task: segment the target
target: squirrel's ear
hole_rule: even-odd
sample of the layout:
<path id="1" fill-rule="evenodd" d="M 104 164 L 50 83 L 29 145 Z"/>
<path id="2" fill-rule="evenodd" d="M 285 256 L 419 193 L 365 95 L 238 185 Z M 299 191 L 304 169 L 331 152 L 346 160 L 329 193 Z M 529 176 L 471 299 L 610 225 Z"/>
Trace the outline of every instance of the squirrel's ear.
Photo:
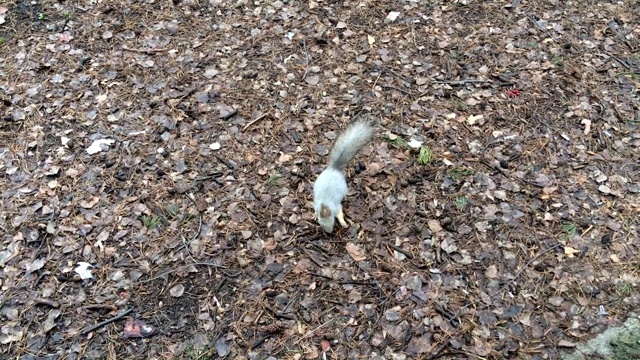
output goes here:
<path id="1" fill-rule="evenodd" d="M 320 217 L 325 218 L 331 217 L 331 212 L 329 208 L 326 205 L 322 204 L 321 206 L 320 213 Z"/>

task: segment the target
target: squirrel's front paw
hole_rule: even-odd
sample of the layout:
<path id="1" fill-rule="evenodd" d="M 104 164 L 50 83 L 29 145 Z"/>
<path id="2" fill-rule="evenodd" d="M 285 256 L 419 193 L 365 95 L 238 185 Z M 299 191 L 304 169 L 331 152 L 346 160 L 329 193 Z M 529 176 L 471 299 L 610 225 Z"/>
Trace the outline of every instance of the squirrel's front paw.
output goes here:
<path id="1" fill-rule="evenodd" d="M 344 214 L 342 210 L 340 210 L 336 216 L 336 217 L 338 220 L 338 221 L 342 227 L 347 228 L 348 226 L 344 218 Z"/>

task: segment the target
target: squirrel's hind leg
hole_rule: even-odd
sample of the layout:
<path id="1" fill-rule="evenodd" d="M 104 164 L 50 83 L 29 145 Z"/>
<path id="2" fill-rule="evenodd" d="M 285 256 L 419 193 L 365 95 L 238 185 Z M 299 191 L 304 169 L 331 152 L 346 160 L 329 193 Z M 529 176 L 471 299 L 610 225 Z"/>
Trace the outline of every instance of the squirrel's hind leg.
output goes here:
<path id="1" fill-rule="evenodd" d="M 348 226 L 344 218 L 344 213 L 342 209 L 336 214 L 336 219 L 337 217 L 338 221 L 342 227 L 347 228 Z"/>

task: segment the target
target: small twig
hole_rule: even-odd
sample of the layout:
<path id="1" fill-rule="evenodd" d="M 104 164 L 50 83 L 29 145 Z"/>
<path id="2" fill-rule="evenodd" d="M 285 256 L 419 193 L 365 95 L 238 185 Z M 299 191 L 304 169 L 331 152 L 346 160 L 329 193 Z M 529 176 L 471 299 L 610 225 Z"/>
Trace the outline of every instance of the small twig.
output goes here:
<path id="1" fill-rule="evenodd" d="M 218 117 L 223 120 L 227 120 L 231 118 L 237 114 L 238 112 L 238 110 L 234 108 L 233 107 L 232 111 L 228 111 L 230 112 L 224 114 Z"/>
<path id="2" fill-rule="evenodd" d="M 556 38 L 544 27 L 537 22 L 531 15 L 527 15 L 527 16 L 538 28 L 547 33 L 548 36 L 555 42 L 557 42 Z"/>
<path id="3" fill-rule="evenodd" d="M 132 283 L 135 284 L 141 284 L 153 281 L 166 275 L 173 273 L 173 272 L 187 268 L 191 266 L 212 266 L 214 267 L 226 269 L 226 267 L 225 266 L 217 265 L 212 263 L 204 262 L 197 262 L 195 263 L 187 264 L 164 272 L 160 274 L 149 279 L 142 280 Z M 227 276 L 229 276 L 228 273 Z"/>
<path id="4" fill-rule="evenodd" d="M 375 328 L 380 321 L 384 315 L 384 307 L 385 303 L 389 301 L 396 293 L 400 291 L 400 288 L 395 289 L 390 295 L 386 296 L 384 300 L 383 300 L 378 304 L 379 306 L 382 310 L 376 320 L 371 326 L 371 328 Z M 374 334 L 374 332 L 371 332 L 367 337 L 367 342 Z"/>
<path id="5" fill-rule="evenodd" d="M 429 355 L 430 354 L 426 359 L 427 360 L 433 360 L 439 357 L 440 357 L 441 352 L 449 345 L 449 341 L 444 341 L 438 348 L 433 351 L 429 351 Z"/>
<path id="6" fill-rule="evenodd" d="M 415 96 L 417 94 L 414 94 L 408 91 L 404 90 L 403 89 L 392 86 L 386 85 L 382 85 L 382 88 L 390 89 L 399 91 L 407 95 Z"/>
<path id="7" fill-rule="evenodd" d="M 45 271 L 40 274 L 34 283 L 32 287 L 33 288 L 37 287 L 40 282 L 44 277 L 45 276 L 51 274 L 49 271 Z"/>
<path id="8" fill-rule="evenodd" d="M 490 294 L 490 298 L 500 293 L 504 290 L 518 278 L 525 269 L 529 267 L 530 264 L 534 261 L 538 259 L 543 255 L 562 246 L 562 245 L 563 244 L 559 243 L 541 252 L 526 262 L 524 266 L 519 269 L 519 270 L 513 278 L 501 287 L 500 288 L 499 290 L 492 294 Z"/>
<path id="9" fill-rule="evenodd" d="M 235 170 L 235 166 L 234 166 L 226 160 L 222 158 L 218 155 L 214 153 L 213 155 L 221 162 L 229 168 L 229 169 L 234 170 Z"/>
<path id="10" fill-rule="evenodd" d="M 265 341 L 272 336 L 274 335 L 272 334 L 264 334 L 255 342 L 251 345 L 251 349 L 253 350 L 260 346 Z"/>
<path id="11" fill-rule="evenodd" d="M 611 54 L 609 54 L 611 57 L 617 61 L 627 69 L 631 68 L 630 67 L 628 63 L 622 59 L 618 57 Z"/>
<path id="12" fill-rule="evenodd" d="M 320 329 L 334 322 L 335 320 L 335 318 L 333 318 L 324 323 L 309 331 L 295 342 L 294 343 L 293 345 L 296 345 L 303 340 L 310 336 L 314 334 Z"/>
<path id="13" fill-rule="evenodd" d="M 486 161 L 484 161 L 485 166 L 497 171 L 507 179 L 511 179 L 511 178 L 507 172 L 498 165 L 493 166 Z M 513 178 L 517 179 L 517 180 L 529 185 L 540 188 L 544 188 L 545 186 L 516 176 L 513 176 Z"/>
<path id="14" fill-rule="evenodd" d="M 212 179 L 216 179 L 222 176 L 223 175 L 222 172 L 214 172 L 214 173 L 204 176 L 193 179 L 196 181 L 202 181 Z"/>
<path id="15" fill-rule="evenodd" d="M 270 111 L 259 116 L 255 119 L 251 121 L 246 125 L 244 127 L 242 130 L 242 132 L 244 132 L 250 127 L 256 123 L 262 120 L 268 116 L 270 115 Z"/>
<path id="16" fill-rule="evenodd" d="M 380 71 L 377 77 L 372 86 L 371 91 L 373 95 L 375 92 L 375 88 L 377 84 L 380 77 L 381 77 L 382 71 Z"/>
<path id="17" fill-rule="evenodd" d="M 443 81 L 436 81 L 433 83 L 437 84 L 458 85 L 462 85 L 470 83 L 480 83 L 489 82 L 489 80 L 477 79 L 463 79 L 463 80 Z"/>
<path id="18" fill-rule="evenodd" d="M 102 268 L 105 266 L 103 261 L 97 249 L 92 242 L 88 239 L 86 235 L 83 234 L 85 241 L 91 248 Z"/>
<path id="19" fill-rule="evenodd" d="M 41 298 L 35 298 L 34 301 L 35 304 L 44 305 L 48 306 L 52 308 L 56 308 L 56 309 L 60 307 L 60 304 L 57 302 L 49 299 Z"/>
<path id="20" fill-rule="evenodd" d="M 198 229 L 192 238 L 187 241 L 187 239 L 182 235 L 181 235 L 183 242 L 183 246 L 187 254 L 190 258 L 195 261 L 191 255 L 189 248 L 188 249 L 189 245 L 198 238 L 201 232 L 203 223 L 202 215 L 199 211 L 198 213 L 199 217 L 199 225 Z M 185 194 L 185 195 L 193 204 L 197 209 L 197 204 L 194 199 L 192 194 Z M 181 248 L 179 248 L 175 251 L 177 251 L 181 250 Z"/>
<path id="21" fill-rule="evenodd" d="M 290 316 L 284 314 L 284 312 L 279 312 L 272 308 L 268 306 L 265 306 L 265 308 L 271 312 L 276 318 L 288 320 L 294 320 L 294 318 Z"/>
<path id="22" fill-rule="evenodd" d="M 102 327 L 109 324 L 114 322 L 122 318 L 127 315 L 133 311 L 133 308 L 129 308 L 118 315 L 109 319 L 108 319 L 90 327 L 86 328 L 80 332 L 81 335 L 85 335 Z"/>
<path id="23" fill-rule="evenodd" d="M 122 46 L 122 49 L 126 51 L 128 51 L 140 53 L 152 53 L 163 52 L 168 50 L 168 48 L 164 48 L 146 49 L 137 49 L 129 48 L 125 46 Z"/>
<path id="24" fill-rule="evenodd" d="M 116 311 L 117 309 L 118 308 L 114 305 L 106 304 L 94 304 L 85 306 L 86 311 L 87 310 L 94 311 L 106 309 L 112 311 Z"/>
<path id="25" fill-rule="evenodd" d="M 518 279 L 524 270 L 528 268 L 530 264 L 549 252 L 563 245 L 559 243 L 539 253 L 535 256 L 526 262 L 524 266 L 523 265 L 512 279 L 502 286 L 495 292 L 493 294 L 489 294 L 489 298 L 497 295 L 503 291 L 517 279 Z M 461 311 L 480 302 L 482 299 L 478 298 L 466 304 L 459 309 L 455 314 L 455 318 L 459 317 Z"/>
<path id="26" fill-rule="evenodd" d="M 413 255 L 408 251 L 399 246 L 395 245 L 390 242 L 387 242 L 387 245 L 396 251 L 402 254 L 408 258 L 409 259 L 413 259 Z"/>

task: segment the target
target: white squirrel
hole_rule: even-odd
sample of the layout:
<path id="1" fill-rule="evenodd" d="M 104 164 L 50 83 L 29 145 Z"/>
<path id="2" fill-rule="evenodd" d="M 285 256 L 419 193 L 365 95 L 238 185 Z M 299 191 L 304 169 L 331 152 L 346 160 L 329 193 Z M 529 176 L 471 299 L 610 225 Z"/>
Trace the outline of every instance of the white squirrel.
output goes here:
<path id="1" fill-rule="evenodd" d="M 375 130 L 376 122 L 366 117 L 359 117 L 347 126 L 347 127 L 339 136 L 336 140 L 330 153 L 328 166 L 323 170 L 314 183 L 314 207 L 319 224 L 324 231 L 331 233 L 333 230 L 336 217 L 343 228 L 348 226 L 344 219 L 344 214 L 342 208 L 341 202 L 348 192 L 348 188 L 344 170 L 347 165 L 356 155 L 369 141 L 373 136 Z"/>

